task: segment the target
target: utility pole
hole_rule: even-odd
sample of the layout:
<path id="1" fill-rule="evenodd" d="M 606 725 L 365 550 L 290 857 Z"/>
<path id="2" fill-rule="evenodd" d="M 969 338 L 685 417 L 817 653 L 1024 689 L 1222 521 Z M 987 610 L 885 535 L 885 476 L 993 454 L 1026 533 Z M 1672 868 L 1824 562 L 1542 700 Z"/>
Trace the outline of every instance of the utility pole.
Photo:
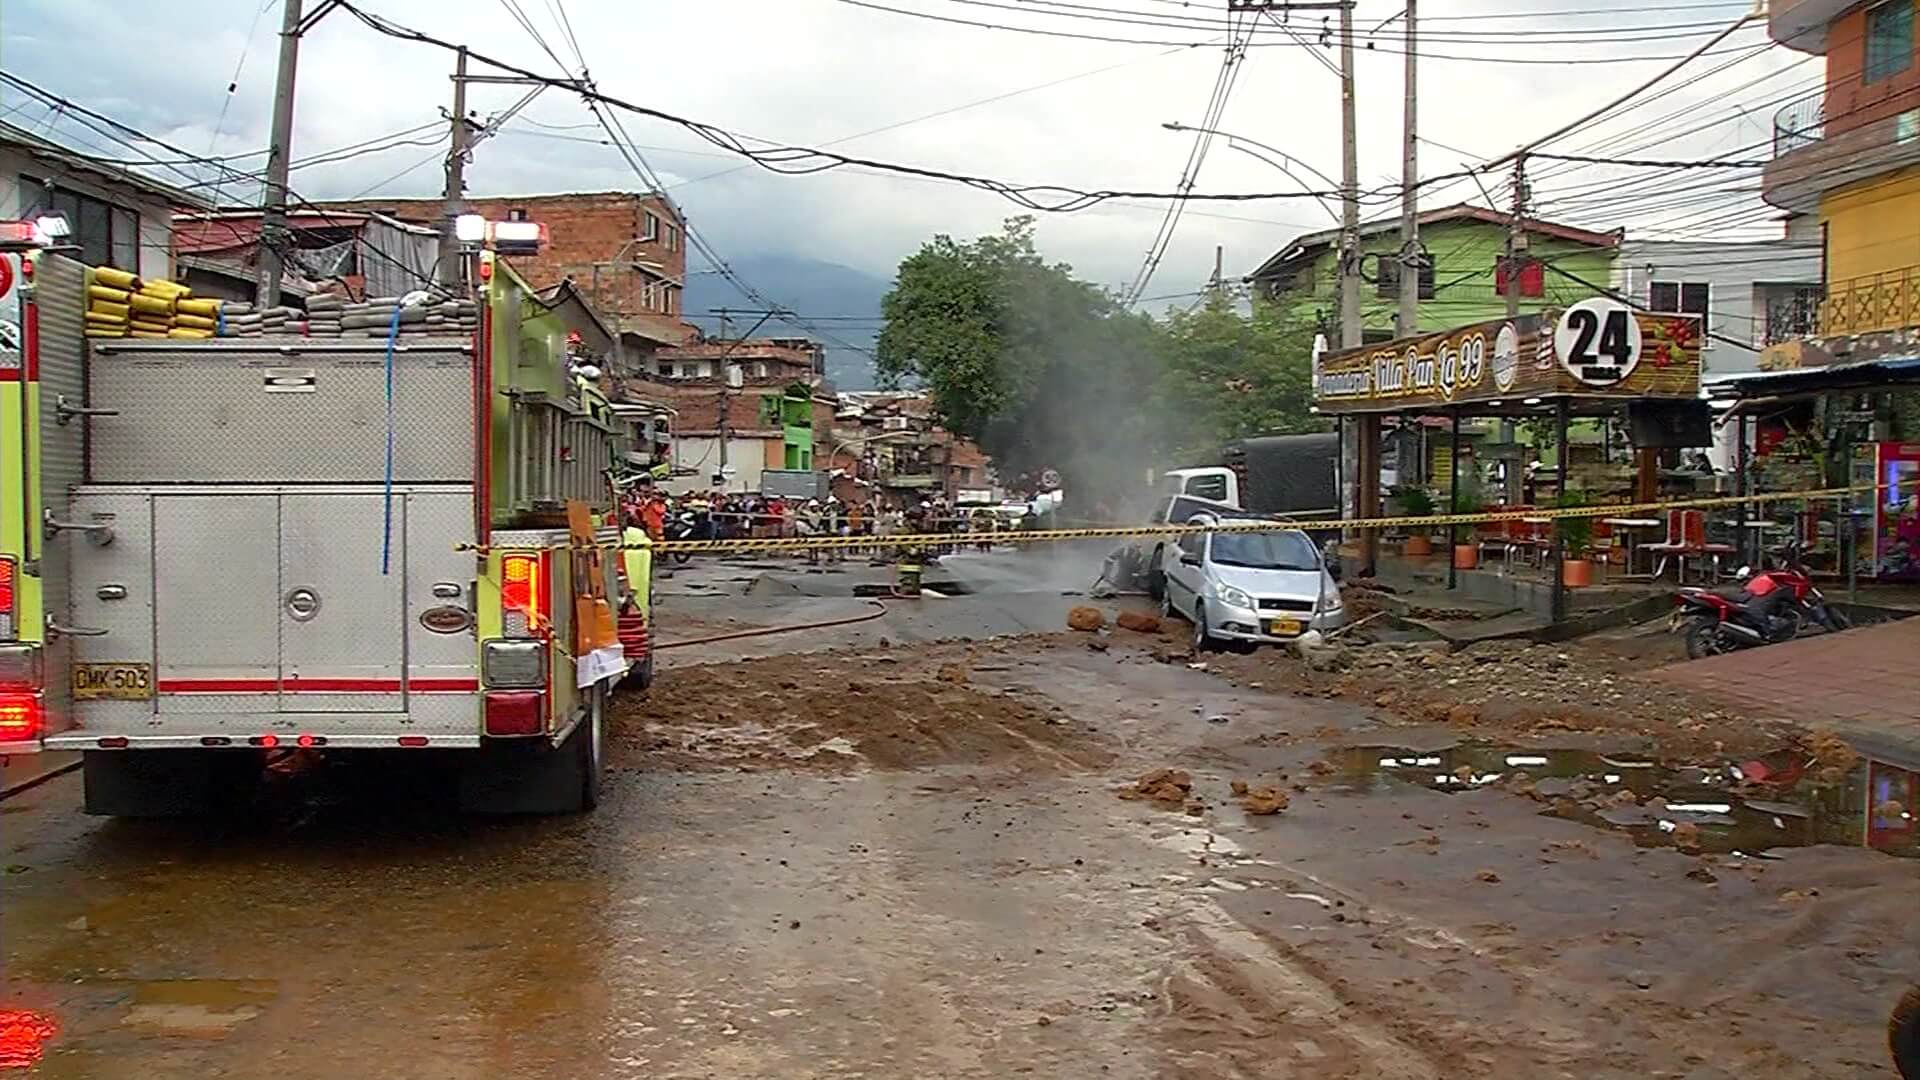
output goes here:
<path id="1" fill-rule="evenodd" d="M 1358 195 L 1358 162 L 1352 3 L 1345 3 L 1340 6 L 1342 127 L 1343 131 L 1342 220 L 1339 289 L 1341 342 L 1343 349 L 1356 348 L 1363 344 L 1360 304 L 1359 249 L 1360 219 Z"/>
<path id="2" fill-rule="evenodd" d="M 1360 225 L 1353 13 L 1352 2 L 1340 6 L 1342 130 L 1343 138 L 1342 182 L 1342 229 L 1339 274 L 1340 331 L 1343 350 L 1360 348 L 1364 343 L 1360 302 Z M 1378 516 L 1380 504 L 1379 490 L 1381 422 L 1377 413 L 1360 416 L 1355 439 L 1356 491 L 1355 517 L 1364 519 Z M 1360 530 L 1362 574 L 1369 576 L 1376 571 L 1379 537 L 1376 529 Z"/>
<path id="3" fill-rule="evenodd" d="M 455 221 L 464 211 L 464 168 L 468 151 L 468 133 L 466 117 L 466 97 L 468 52 L 464 46 L 457 51 L 451 130 L 451 144 L 446 162 L 442 229 L 436 262 L 436 278 L 442 285 L 453 286 L 460 284 Z"/>
<path id="4" fill-rule="evenodd" d="M 1526 159 L 1524 154 L 1514 158 L 1513 199 L 1507 232 L 1505 293 L 1507 318 L 1513 319 L 1519 316 L 1520 286 L 1520 274 L 1528 243 L 1523 221 L 1529 196 L 1525 167 Z"/>
<path id="5" fill-rule="evenodd" d="M 1401 240 L 1399 279 L 1399 304 L 1396 323 L 1397 336 L 1410 336 L 1417 332 L 1422 264 L 1419 239 L 1417 197 L 1417 57 L 1416 0 L 1405 0 L 1405 50 L 1403 161 Z"/>
<path id="6" fill-rule="evenodd" d="M 1209 288 L 1212 293 L 1217 297 L 1224 291 L 1223 266 L 1224 245 L 1216 245 L 1214 268 Z"/>
<path id="7" fill-rule="evenodd" d="M 302 0 L 283 0 L 283 17 L 267 168 L 267 184 L 263 195 L 262 218 L 256 269 L 256 307 L 261 309 L 279 305 L 283 263 L 279 245 L 285 243 L 287 200 L 294 99 L 299 42 L 302 31 Z"/>

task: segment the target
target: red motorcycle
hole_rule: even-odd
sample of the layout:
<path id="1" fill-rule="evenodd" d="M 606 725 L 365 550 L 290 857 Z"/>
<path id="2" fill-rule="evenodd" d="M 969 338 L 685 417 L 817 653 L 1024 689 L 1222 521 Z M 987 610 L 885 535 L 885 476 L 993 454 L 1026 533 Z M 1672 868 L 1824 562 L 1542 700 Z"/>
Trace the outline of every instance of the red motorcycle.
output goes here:
<path id="1" fill-rule="evenodd" d="M 1791 640 L 1811 625 L 1835 632 L 1851 626 L 1846 615 L 1829 605 L 1802 561 L 1799 542 L 1791 540 L 1781 551 L 1781 564 L 1753 573 L 1743 567 L 1739 573 L 1742 579 L 1740 591 L 1730 597 L 1701 588 L 1683 588 L 1676 598 L 1676 607 L 1670 619 L 1670 631 L 1684 633 L 1687 655 L 1692 659 Z"/>

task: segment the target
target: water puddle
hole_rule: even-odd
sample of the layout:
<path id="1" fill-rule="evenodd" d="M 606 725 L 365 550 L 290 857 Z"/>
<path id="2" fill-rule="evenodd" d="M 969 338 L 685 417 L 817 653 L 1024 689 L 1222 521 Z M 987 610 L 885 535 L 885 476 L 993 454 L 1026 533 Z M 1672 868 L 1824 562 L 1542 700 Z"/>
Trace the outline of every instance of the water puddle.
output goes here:
<path id="1" fill-rule="evenodd" d="M 1573 749 L 1544 750 L 1470 741 L 1435 749 L 1382 746 L 1345 747 L 1329 752 L 1335 785 L 1356 793 L 1385 792 L 1411 784 L 1451 794 L 1491 787 L 1534 799 L 1544 805 L 1542 813 L 1630 834 L 1640 846 L 1671 846 L 1717 853 L 1759 853 L 1771 848 L 1817 844 L 1870 845 L 1895 855 L 1920 856 L 1911 828 L 1894 838 L 1874 826 L 1891 808 L 1869 809 L 1868 773 L 1886 766 L 1862 761 L 1835 782 L 1821 782 L 1810 759 L 1784 751 L 1748 761 L 1698 765 L 1662 763 L 1644 755 Z M 1895 815 L 1912 825 L 1909 807 L 1893 806 Z"/>
<path id="2" fill-rule="evenodd" d="M 246 1021 L 257 1017 L 277 995 L 277 983 L 263 980 L 165 980 L 137 984 L 128 1013 L 122 1022 L 127 1026 L 155 1034 L 195 1038 L 221 1038 Z"/>

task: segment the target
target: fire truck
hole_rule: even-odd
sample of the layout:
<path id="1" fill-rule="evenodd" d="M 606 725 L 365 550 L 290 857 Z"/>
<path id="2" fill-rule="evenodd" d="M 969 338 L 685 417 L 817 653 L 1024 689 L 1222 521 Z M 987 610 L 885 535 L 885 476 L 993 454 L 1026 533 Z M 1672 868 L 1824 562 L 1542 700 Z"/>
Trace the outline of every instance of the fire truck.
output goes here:
<path id="1" fill-rule="evenodd" d="M 0 754 L 79 751 L 89 814 L 173 817 L 233 804 L 271 761 L 374 753 L 423 755 L 456 769 L 461 806 L 480 812 L 564 813 L 596 804 L 607 711 L 614 690 L 651 681 L 644 561 L 622 551 L 615 487 L 632 433 L 569 350 L 566 311 L 546 305 L 490 241 L 462 252 L 472 332 L 387 334 L 150 340 L 90 337 L 84 327 L 94 271 L 60 251 L 9 233 L 18 347 L 0 341 Z"/>

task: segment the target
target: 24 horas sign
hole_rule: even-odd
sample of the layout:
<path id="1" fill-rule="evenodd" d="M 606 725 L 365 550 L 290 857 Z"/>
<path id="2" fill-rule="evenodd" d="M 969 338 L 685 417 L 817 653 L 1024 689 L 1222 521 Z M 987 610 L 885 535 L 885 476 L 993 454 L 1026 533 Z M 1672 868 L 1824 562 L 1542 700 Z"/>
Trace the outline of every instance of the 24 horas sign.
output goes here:
<path id="1" fill-rule="evenodd" d="M 1699 389 L 1699 325 L 1696 317 L 1636 312 L 1616 300 L 1597 297 L 1556 311 L 1488 322 L 1322 356 L 1314 374 L 1315 405 L 1327 414 L 1407 411 L 1459 405 L 1518 406 L 1527 398 L 1573 395 L 1591 398 L 1695 398 Z"/>

